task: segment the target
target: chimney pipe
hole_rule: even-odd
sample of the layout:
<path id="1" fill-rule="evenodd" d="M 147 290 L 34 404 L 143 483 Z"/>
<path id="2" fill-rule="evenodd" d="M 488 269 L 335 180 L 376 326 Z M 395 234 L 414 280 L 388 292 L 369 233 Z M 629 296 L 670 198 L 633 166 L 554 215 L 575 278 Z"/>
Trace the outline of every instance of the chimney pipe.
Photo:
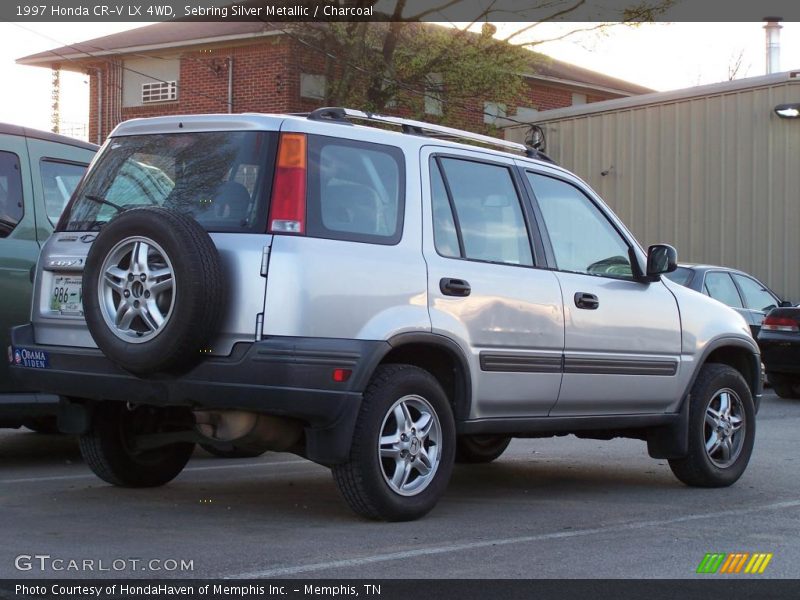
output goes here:
<path id="1" fill-rule="evenodd" d="M 769 74 L 775 73 L 780 71 L 780 31 L 782 27 L 779 22 L 783 20 L 781 17 L 765 17 L 766 24 L 764 27 L 766 34 L 766 73 Z"/>

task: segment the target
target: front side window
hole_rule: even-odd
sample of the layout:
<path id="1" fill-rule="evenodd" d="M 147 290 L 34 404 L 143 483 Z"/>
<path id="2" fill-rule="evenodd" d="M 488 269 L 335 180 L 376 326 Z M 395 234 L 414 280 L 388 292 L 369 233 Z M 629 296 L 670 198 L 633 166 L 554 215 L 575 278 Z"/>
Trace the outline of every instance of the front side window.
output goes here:
<path id="1" fill-rule="evenodd" d="M 579 189 L 564 181 L 530 172 L 526 173 L 539 206 L 548 232 L 555 257 L 556 265 L 559 270 L 608 277 L 634 279 L 629 254 L 629 245 L 595 204 Z"/>
<path id="2" fill-rule="evenodd" d="M 23 199 L 22 182 L 19 159 L 17 155 L 10 152 L 0 151 L 0 238 L 9 236 L 23 215 Z"/>
<path id="3" fill-rule="evenodd" d="M 78 185 L 86 170 L 87 165 L 59 161 L 52 159 L 41 159 L 40 164 L 40 172 L 44 193 L 46 216 L 52 225 L 56 224 L 72 194 Z"/>
<path id="4" fill-rule="evenodd" d="M 62 221 L 62 228 L 67 231 L 97 230 L 117 214 L 138 206 L 163 206 L 191 216 L 209 231 L 232 232 L 264 232 L 266 223 L 266 199 L 271 179 L 271 168 L 261 168 L 273 164 L 277 138 L 275 134 L 260 132 L 235 132 L 226 131 L 143 135 L 112 138 L 71 202 Z"/>
<path id="5" fill-rule="evenodd" d="M 444 256 L 459 256 L 463 258 L 482 261 L 527 266 L 533 265 L 530 241 L 519 198 L 510 170 L 504 166 L 468 160 L 442 157 L 431 161 L 432 194 L 435 240 L 437 251 Z"/>
<path id="6" fill-rule="evenodd" d="M 728 273 L 724 272 L 710 272 L 706 274 L 704 288 L 705 293 L 711 297 L 729 306 L 736 308 L 742 308 L 743 306 L 739 294 L 733 281 Z"/>
<path id="7" fill-rule="evenodd" d="M 777 306 L 779 302 L 764 286 L 752 278 L 736 274 L 732 274 L 737 284 L 743 295 L 746 308 L 762 312 L 767 312 Z"/>

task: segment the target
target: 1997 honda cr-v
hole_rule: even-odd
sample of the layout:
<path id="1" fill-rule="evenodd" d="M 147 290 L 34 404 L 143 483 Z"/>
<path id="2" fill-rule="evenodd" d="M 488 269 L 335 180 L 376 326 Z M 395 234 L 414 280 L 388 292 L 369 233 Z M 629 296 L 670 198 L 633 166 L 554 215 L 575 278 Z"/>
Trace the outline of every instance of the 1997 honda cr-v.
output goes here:
<path id="1" fill-rule="evenodd" d="M 660 277 L 676 267 L 675 249 L 655 244 L 645 253 L 626 228 L 582 181 L 521 145 L 418 122 L 342 109 L 320 109 L 307 116 L 265 115 L 176 116 L 128 121 L 116 127 L 43 250 L 37 268 L 31 323 L 13 330 L 12 371 L 30 386 L 67 397 L 58 419 L 61 429 L 78 434 L 85 461 L 100 478 L 118 486 L 159 486 L 179 475 L 197 442 L 227 449 L 291 451 L 332 468 L 334 478 L 350 508 L 367 517 L 393 520 L 416 519 L 430 510 L 445 490 L 454 462 L 488 462 L 500 456 L 512 438 L 570 434 L 602 440 L 620 436 L 645 440 L 651 457 L 666 458 L 678 479 L 692 486 L 727 486 L 739 479 L 750 459 L 761 387 L 759 352 L 743 319 L 730 308 Z"/>

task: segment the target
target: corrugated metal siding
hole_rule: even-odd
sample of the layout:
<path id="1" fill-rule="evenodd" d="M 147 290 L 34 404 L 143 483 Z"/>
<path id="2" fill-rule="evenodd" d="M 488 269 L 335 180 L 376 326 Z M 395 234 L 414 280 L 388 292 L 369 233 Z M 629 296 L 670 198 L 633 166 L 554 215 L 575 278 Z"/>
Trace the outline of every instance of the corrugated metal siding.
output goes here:
<path id="1" fill-rule="evenodd" d="M 800 102 L 800 82 L 790 81 L 757 88 L 547 121 L 545 113 L 537 123 L 545 129 L 548 153 L 559 163 L 582 177 L 608 202 L 644 245 L 663 241 L 677 246 L 680 261 L 733 266 L 753 274 L 784 296 L 800 302 L 800 120 L 780 120 L 772 110 L 777 103 Z M 507 138 L 522 141 L 525 127 L 507 129 Z"/>

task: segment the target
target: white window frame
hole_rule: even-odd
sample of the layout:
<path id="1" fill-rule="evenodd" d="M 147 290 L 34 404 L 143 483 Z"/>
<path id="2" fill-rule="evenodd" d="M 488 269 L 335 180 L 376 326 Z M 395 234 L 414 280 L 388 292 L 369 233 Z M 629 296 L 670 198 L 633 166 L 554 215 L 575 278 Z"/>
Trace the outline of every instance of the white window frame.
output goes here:
<path id="1" fill-rule="evenodd" d="M 173 101 L 177 100 L 177 82 L 174 80 L 170 81 L 157 81 L 141 83 L 141 98 L 142 104 L 147 104 Z"/>

